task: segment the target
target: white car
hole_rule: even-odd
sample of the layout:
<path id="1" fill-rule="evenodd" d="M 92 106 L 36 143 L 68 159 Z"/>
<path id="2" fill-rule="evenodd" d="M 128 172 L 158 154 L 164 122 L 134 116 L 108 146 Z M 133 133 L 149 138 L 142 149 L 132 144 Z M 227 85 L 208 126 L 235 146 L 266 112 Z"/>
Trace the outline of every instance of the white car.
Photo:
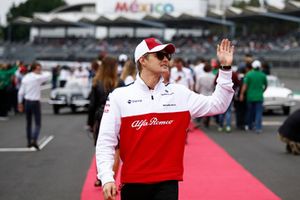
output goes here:
<path id="1" fill-rule="evenodd" d="M 76 112 L 77 108 L 82 107 L 87 108 L 89 104 L 89 96 L 91 89 L 92 88 L 87 85 L 89 84 L 83 84 L 79 81 L 74 79 L 75 80 L 68 80 L 64 88 L 57 88 L 51 91 L 50 98 L 51 99 L 47 102 L 52 105 L 53 105 L 53 110 L 54 114 L 59 114 L 59 110 L 64 107 L 70 107 L 72 112 Z"/>
<path id="2" fill-rule="evenodd" d="M 264 101 L 263 105 L 264 107 L 264 111 L 269 111 L 278 110 L 278 109 L 282 110 L 285 115 L 288 115 L 290 112 L 290 108 L 295 105 L 295 101 L 293 97 L 293 92 L 289 89 L 285 87 L 283 83 L 281 83 L 277 76 L 269 75 L 267 76 L 268 86 L 264 94 Z"/>

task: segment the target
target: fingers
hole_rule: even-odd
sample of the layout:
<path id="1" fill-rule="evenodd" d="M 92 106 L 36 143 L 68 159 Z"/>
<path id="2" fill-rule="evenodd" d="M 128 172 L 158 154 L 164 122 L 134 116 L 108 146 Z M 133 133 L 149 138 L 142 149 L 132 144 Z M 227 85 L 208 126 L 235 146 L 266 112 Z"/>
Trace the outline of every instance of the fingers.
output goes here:
<path id="1" fill-rule="evenodd" d="M 117 194 L 117 189 L 118 188 L 114 187 L 112 189 L 112 196 L 115 198 Z"/>
<path id="2" fill-rule="evenodd" d="M 103 190 L 104 198 L 106 200 L 114 200 L 116 199 L 117 191 L 116 185 L 113 183 L 107 183 L 103 186 Z"/>
<path id="3" fill-rule="evenodd" d="M 217 52 L 223 51 L 231 53 L 233 52 L 234 48 L 231 43 L 232 42 L 227 39 L 223 39 L 220 44 L 221 45 L 217 45 Z"/>

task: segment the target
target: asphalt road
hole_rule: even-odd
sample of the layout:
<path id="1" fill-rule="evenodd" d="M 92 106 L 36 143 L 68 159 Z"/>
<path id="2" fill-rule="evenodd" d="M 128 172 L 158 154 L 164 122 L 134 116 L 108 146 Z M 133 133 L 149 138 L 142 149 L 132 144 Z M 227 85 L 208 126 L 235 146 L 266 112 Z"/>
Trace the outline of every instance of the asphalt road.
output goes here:
<path id="1" fill-rule="evenodd" d="M 80 195 L 82 188 L 94 151 L 92 136 L 84 130 L 87 114 L 83 113 L 72 114 L 69 109 L 62 109 L 60 115 L 53 115 L 51 106 L 43 102 L 42 107 L 43 112 L 42 123 L 41 139 L 48 138 L 53 135 L 53 139 L 39 152 L 0 152 L 0 199 L 7 200 L 18 200 L 22 199 L 27 200 L 80 199 Z M 274 114 L 264 116 L 265 127 L 262 134 L 234 130 L 229 134 L 217 132 L 217 127 L 213 125 L 208 129 L 203 129 L 207 134 L 211 138 L 222 147 L 236 160 L 276 194 L 284 200 L 296 200 L 300 199 L 300 192 L 299 188 L 300 176 L 298 172 L 300 168 L 300 157 L 286 154 L 283 143 L 280 142 L 277 137 L 277 129 L 286 117 L 278 112 Z M 25 119 L 23 115 L 11 116 L 9 120 L 4 122 L 0 120 L 0 149 L 9 148 L 26 147 L 25 130 Z M 284 80 L 287 87 L 290 83 L 296 88 L 295 83 L 299 86 L 298 81 L 294 81 Z M 299 101 L 293 109 L 300 108 Z"/>

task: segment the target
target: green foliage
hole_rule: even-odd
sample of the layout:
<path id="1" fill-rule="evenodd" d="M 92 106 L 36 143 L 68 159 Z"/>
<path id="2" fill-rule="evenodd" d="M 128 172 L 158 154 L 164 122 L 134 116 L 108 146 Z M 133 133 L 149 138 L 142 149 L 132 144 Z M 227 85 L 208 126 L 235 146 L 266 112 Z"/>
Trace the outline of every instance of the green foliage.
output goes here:
<path id="1" fill-rule="evenodd" d="M 260 3 L 259 0 L 251 0 L 248 2 L 239 0 L 235 0 L 232 5 L 234 7 L 242 8 L 242 9 L 246 7 L 247 6 L 260 7 Z"/>
<path id="2" fill-rule="evenodd" d="M 242 9 L 246 7 L 247 5 L 248 4 L 244 1 L 235 0 L 232 5 L 233 7 L 242 8 Z"/>
<path id="3" fill-rule="evenodd" d="M 256 7 L 260 7 L 260 3 L 259 0 L 250 0 L 248 4 L 250 6 Z"/>
<path id="4" fill-rule="evenodd" d="M 56 8 L 67 4 L 65 2 L 64 0 L 52 0 L 48 1 L 36 0 L 27 0 L 27 1 L 17 6 L 13 5 L 10 9 L 6 16 L 7 16 L 7 20 L 8 24 L 18 17 L 21 16 L 28 17 L 32 17 L 35 12 L 48 12 Z M 29 35 L 29 27 L 22 26 L 18 25 L 10 26 L 11 30 L 11 36 L 8 36 L 9 33 L 7 33 L 7 38 L 11 38 L 13 40 L 24 40 L 28 39 Z M 9 29 L 8 27 L 7 30 Z"/>

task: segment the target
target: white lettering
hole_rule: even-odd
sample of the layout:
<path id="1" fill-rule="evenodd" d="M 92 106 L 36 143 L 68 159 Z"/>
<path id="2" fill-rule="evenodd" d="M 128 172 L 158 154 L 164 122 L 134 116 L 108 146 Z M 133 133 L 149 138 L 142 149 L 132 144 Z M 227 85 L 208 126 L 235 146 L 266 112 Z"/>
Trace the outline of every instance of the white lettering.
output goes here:
<path id="1" fill-rule="evenodd" d="M 136 130 L 140 130 L 143 127 L 150 126 L 167 125 L 171 125 L 174 121 L 175 120 L 170 120 L 160 121 L 155 117 L 154 117 L 150 119 L 149 122 L 145 119 L 143 120 L 138 120 L 134 121 L 131 125 L 132 128 L 136 128 Z"/>
<path id="2" fill-rule="evenodd" d="M 122 2 L 120 1 L 116 2 L 115 7 L 115 12 L 129 12 L 136 13 L 140 12 L 151 13 L 156 12 L 162 14 L 166 13 L 170 13 L 174 12 L 175 9 L 173 4 L 169 3 L 155 3 L 157 4 L 151 3 L 141 3 L 136 0 L 134 0 L 130 3 L 131 2 Z"/>

